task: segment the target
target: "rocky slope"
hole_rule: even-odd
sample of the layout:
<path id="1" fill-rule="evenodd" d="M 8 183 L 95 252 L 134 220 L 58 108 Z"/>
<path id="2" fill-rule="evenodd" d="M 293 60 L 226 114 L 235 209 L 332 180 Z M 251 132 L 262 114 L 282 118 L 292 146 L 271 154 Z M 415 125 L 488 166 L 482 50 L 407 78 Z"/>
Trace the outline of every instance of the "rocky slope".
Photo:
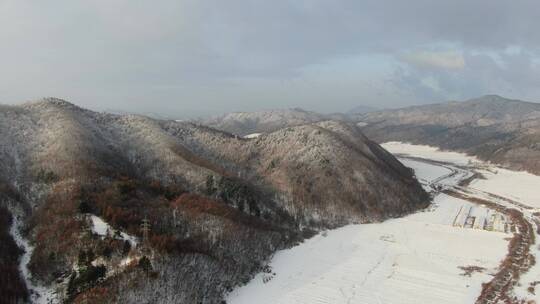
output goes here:
<path id="1" fill-rule="evenodd" d="M 34 246 L 28 266 L 34 285 L 49 288 L 56 301 L 94 303 L 220 303 L 224 293 L 263 269 L 264 263 L 275 250 L 292 245 L 320 229 L 352 223 L 377 221 L 411 212 L 427 205 L 429 199 L 409 170 L 378 145 L 368 139 L 353 125 L 330 121 L 318 122 L 286 128 L 248 140 L 196 124 L 161 120 L 131 115 L 122 116 L 88 111 L 61 100 L 51 98 L 19 106 L 1 106 L 0 111 L 0 205 L 4 220 L 0 221 L 1 238 L 5 238 L 14 214 L 23 225 L 20 232 Z M 14 283 L 1 292 L 21 300 L 29 297 L 22 281 L 10 267 L 0 274 L 0 281 L 9 280 Z M 93 227 L 91 215 L 99 217 L 111 226 L 107 235 L 99 235 Z M 2 257 L 0 264 L 20 260 L 21 251 L 11 246 L 1 251 L 10 252 L 10 257 Z M 138 239 L 137 247 L 123 239 L 122 235 L 132 235 Z M 141 223 L 149 223 L 149 232 L 144 234 Z"/>
<path id="2" fill-rule="evenodd" d="M 489 95 L 463 102 L 452 102 L 412 107 L 368 113 L 361 115 L 359 120 L 366 125 L 362 129 L 365 134 L 378 142 L 393 141 L 406 141 L 414 143 L 432 145 L 445 149 L 462 151 L 499 164 L 518 170 L 525 170 L 540 175 L 540 104 L 507 99 L 493 95 Z"/>

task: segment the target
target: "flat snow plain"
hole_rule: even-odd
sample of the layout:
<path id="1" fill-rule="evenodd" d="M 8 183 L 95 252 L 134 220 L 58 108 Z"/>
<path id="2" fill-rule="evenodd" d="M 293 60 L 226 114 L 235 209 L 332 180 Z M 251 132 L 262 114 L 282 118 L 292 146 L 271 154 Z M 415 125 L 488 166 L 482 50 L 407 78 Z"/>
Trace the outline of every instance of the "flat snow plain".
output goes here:
<path id="1" fill-rule="evenodd" d="M 501 168 L 497 168 L 494 170 L 479 170 L 486 178 L 485 180 L 481 179 L 474 180 L 471 184 L 470 187 L 495 194 L 512 199 L 534 208 L 540 208 L 540 176 L 534 175 L 527 172 L 521 172 L 513 171 Z"/>
<path id="2" fill-rule="evenodd" d="M 469 202 L 439 193 L 434 199 L 434 204 L 428 209 L 402 218 L 389 220 L 382 223 L 347 226 L 320 234 L 293 248 L 277 252 L 269 264 L 276 275 L 259 274 L 248 284 L 235 290 L 228 296 L 227 303 L 233 304 L 270 303 L 297 304 L 306 303 L 375 303 L 474 303 L 481 290 L 481 284 L 488 281 L 507 252 L 509 234 L 452 226 L 460 208 L 472 206 Z M 479 160 L 459 153 L 443 152 L 431 147 L 396 143 L 382 145 L 392 153 L 401 154 L 466 165 Z M 413 168 L 419 180 L 426 185 L 449 174 L 450 169 L 417 161 L 406 160 L 406 165 Z M 479 190 L 504 190 L 499 183 L 513 183 L 504 176 L 501 182 L 488 176 L 488 181 L 475 182 Z M 479 266 L 487 269 L 465 277 L 459 266 Z M 458 183 L 456 176 L 441 180 L 442 184 Z M 526 190 L 529 195 L 539 194 L 533 189 Z"/>

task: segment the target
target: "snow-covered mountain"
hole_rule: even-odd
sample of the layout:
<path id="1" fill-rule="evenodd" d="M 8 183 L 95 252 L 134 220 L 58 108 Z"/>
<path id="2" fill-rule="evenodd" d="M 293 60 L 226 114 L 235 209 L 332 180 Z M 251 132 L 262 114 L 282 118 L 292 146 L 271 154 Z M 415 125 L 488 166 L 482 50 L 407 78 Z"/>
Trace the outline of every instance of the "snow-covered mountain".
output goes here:
<path id="1" fill-rule="evenodd" d="M 62 100 L 50 98 L 18 106 L 0 106 L 0 216 L 0 237 L 9 245 L 0 257 L 0 281 L 15 282 L 1 287 L 10 290 L 14 300 L 25 298 L 24 281 L 12 261 L 24 261 L 11 238 L 16 234 L 28 241 L 27 268 L 35 289 L 31 299 L 39 299 L 38 292 L 53 297 L 53 302 L 74 301 L 92 301 L 98 303 L 220 303 L 225 292 L 252 277 L 275 251 L 295 244 L 319 229 L 336 227 L 351 223 L 373 222 L 409 213 L 427 205 L 429 198 L 411 172 L 385 150 L 364 136 L 354 124 L 332 121 L 317 122 L 309 112 L 298 118 L 298 125 L 247 139 L 193 123 L 154 119 L 135 115 L 116 115 L 89 111 Z M 12 215 L 20 225 L 13 226 Z"/>
<path id="2" fill-rule="evenodd" d="M 508 99 L 494 95 L 489 95 L 462 102 L 451 102 L 411 107 L 367 113 L 360 116 L 359 120 L 366 126 L 361 129 L 371 138 L 380 142 L 393 141 L 406 141 L 422 144 L 427 144 L 451 150 L 456 150 L 476 155 L 482 159 L 494 162 L 514 169 L 525 170 L 540 174 L 540 103 L 534 103 Z"/>
<path id="3" fill-rule="evenodd" d="M 254 133 L 265 133 L 272 132 L 285 127 L 296 126 L 322 121 L 329 118 L 325 115 L 297 108 L 290 109 L 281 109 L 253 112 L 234 112 L 200 121 L 203 124 L 224 131 L 242 136 Z"/>

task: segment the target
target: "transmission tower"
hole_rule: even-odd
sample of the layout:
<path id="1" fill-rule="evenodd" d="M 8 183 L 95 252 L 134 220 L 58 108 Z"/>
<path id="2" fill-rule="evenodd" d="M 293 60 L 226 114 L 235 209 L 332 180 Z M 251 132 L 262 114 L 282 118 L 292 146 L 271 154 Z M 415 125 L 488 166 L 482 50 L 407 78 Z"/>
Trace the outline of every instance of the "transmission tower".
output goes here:
<path id="1" fill-rule="evenodd" d="M 142 221 L 141 225 L 142 237 L 142 249 L 144 253 L 147 253 L 148 250 L 147 249 L 149 248 L 148 243 L 149 234 L 151 226 L 146 216 L 145 217 Z"/>

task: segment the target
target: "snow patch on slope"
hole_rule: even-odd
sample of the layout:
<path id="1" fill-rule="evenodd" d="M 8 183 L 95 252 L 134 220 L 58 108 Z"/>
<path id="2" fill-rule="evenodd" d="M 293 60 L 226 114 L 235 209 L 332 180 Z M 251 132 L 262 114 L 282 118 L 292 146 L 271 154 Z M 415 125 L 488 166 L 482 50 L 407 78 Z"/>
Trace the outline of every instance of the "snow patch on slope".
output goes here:
<path id="1" fill-rule="evenodd" d="M 249 139 L 257 138 L 261 136 L 264 133 L 253 133 L 251 134 L 245 135 L 244 138 Z"/>
<path id="2" fill-rule="evenodd" d="M 94 215 L 90 215 L 89 217 L 91 221 L 91 228 L 94 233 L 103 237 L 109 235 L 114 236 L 116 230 L 103 220 L 99 217 Z M 132 247 L 136 247 L 138 242 L 136 237 L 130 235 L 124 232 L 119 232 L 120 238 L 125 241 L 128 241 Z"/>

